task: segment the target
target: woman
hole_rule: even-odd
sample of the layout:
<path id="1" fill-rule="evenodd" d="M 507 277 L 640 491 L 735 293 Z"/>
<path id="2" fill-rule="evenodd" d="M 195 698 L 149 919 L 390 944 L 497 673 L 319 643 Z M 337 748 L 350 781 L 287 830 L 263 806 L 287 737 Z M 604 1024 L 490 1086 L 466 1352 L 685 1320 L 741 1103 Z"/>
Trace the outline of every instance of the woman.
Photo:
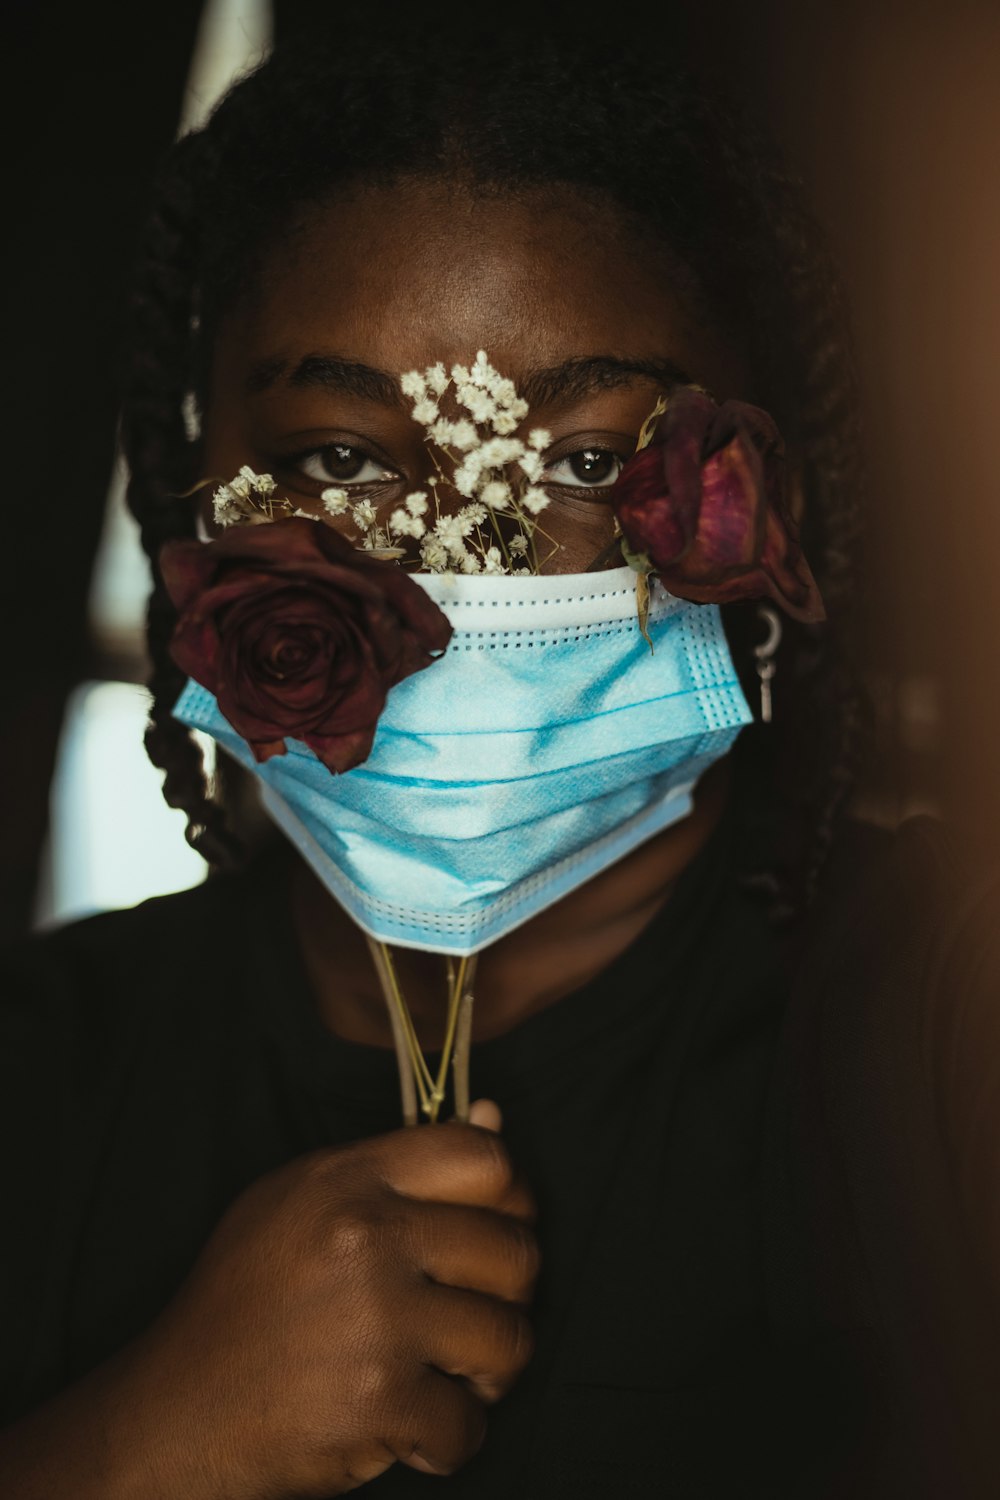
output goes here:
<path id="1" fill-rule="evenodd" d="M 855 1274 L 871 1243 L 833 1196 L 854 1162 L 812 1101 L 815 1021 L 830 990 L 851 996 L 856 919 L 842 889 L 877 890 L 906 942 L 919 905 L 879 836 L 834 836 L 857 754 L 859 700 L 842 657 L 857 519 L 853 392 L 833 282 L 787 179 L 678 76 L 581 38 L 513 45 L 440 36 L 416 54 L 399 35 L 286 52 L 230 94 L 204 133 L 180 142 L 166 168 L 139 275 L 134 356 L 122 422 L 134 505 L 153 564 L 151 754 L 196 846 L 220 869 L 239 858 L 235 831 L 209 795 L 189 731 L 205 686 L 225 706 L 244 667 L 221 661 L 201 560 L 223 555 L 245 567 L 236 604 L 266 633 L 271 540 L 290 535 L 340 569 L 364 540 L 386 555 L 412 656 L 379 656 L 381 725 L 314 721 L 300 737 L 335 775 L 295 801 L 301 763 L 245 696 L 209 727 L 268 784 L 270 813 L 306 853 L 275 847 L 199 890 L 69 928 L 9 960 L 16 1069 L 7 1092 L 20 1140 L 29 1139 L 4 1360 L 12 1416 L 32 1408 L 2 1447 L 7 1495 L 327 1496 L 358 1487 L 399 1496 L 441 1480 L 454 1495 L 526 1495 L 951 1494 L 979 1482 L 975 1389 L 964 1405 L 965 1345 L 946 1402 L 908 1390 L 883 1302 Z M 496 528 L 498 549 L 520 534 L 555 602 L 578 608 L 584 574 L 620 565 L 615 516 L 641 572 L 657 548 L 610 495 L 644 436 L 662 443 L 681 392 L 709 425 L 735 400 L 761 456 L 775 448 L 768 410 L 789 444 L 792 504 L 779 506 L 785 573 L 739 567 L 726 612 L 729 714 L 701 758 L 687 742 L 658 770 L 676 801 L 626 847 L 491 929 L 489 943 L 426 939 L 431 898 L 405 884 L 409 941 L 393 948 L 385 894 L 432 821 L 419 774 L 380 812 L 394 856 L 376 870 L 331 861 L 354 770 L 376 770 L 399 703 L 421 706 L 458 660 L 443 594 L 413 581 L 402 523 L 358 520 L 364 500 L 379 519 L 441 483 L 446 517 L 465 499 L 405 400 L 414 373 L 470 367 L 480 349 L 529 402 L 546 506 Z M 477 954 L 470 1121 L 399 1130 L 394 1031 L 436 1053 L 448 1043 L 441 953 Z M 627 623 L 560 614 L 580 663 Z M 489 703 L 468 705 L 446 691 L 470 766 Z M 519 841 L 509 842 L 479 911 L 502 917 Z M 484 850 L 498 848 L 497 788 L 468 802 Z M 663 672 L 672 660 L 662 596 L 654 590 L 647 627 Z M 795 589 L 778 648 L 756 600 L 788 597 Z M 466 834 L 454 802 L 431 840 L 438 852 Z M 435 1119 L 437 1072 L 401 1046 L 413 1069 Z M 522 842 L 552 811 L 544 796 L 515 821 Z M 518 898 L 552 876 L 546 859 L 519 874 Z M 796 512 L 828 621 L 819 625 L 812 574 L 796 550 Z M 279 643 L 268 658 L 276 681 L 298 669 Z M 228 528 L 237 500 L 270 525 Z M 966 1264 L 964 1231 L 934 1264 Z M 456 1017 L 468 987 L 468 964 L 449 992 Z M 626 752 L 585 753 L 601 775 Z M 811 901 L 821 935 L 804 936 Z"/>

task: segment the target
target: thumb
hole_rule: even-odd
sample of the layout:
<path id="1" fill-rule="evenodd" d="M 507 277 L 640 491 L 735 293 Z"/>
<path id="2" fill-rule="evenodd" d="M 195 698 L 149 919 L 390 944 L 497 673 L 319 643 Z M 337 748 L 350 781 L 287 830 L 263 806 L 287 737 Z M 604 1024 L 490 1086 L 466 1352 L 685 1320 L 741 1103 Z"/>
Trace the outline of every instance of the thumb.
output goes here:
<path id="1" fill-rule="evenodd" d="M 471 1105 L 469 1113 L 469 1123 L 480 1128 L 499 1133 L 502 1127 L 502 1115 L 498 1105 L 494 1101 L 487 1099 L 481 1099 L 476 1101 Z"/>

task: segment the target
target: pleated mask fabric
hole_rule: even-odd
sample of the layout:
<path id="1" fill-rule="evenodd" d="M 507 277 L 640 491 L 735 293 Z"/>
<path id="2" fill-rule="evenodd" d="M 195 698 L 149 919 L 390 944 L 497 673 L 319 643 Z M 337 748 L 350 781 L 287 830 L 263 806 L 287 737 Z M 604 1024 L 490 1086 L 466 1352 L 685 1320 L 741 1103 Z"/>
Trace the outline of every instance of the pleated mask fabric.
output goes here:
<path id="1" fill-rule="evenodd" d="M 303 744 L 288 740 L 286 753 L 259 765 L 203 687 L 189 681 L 173 712 L 183 723 L 206 732 L 261 780 L 264 807 L 342 906 L 368 934 L 387 943 L 459 956 L 479 951 L 546 908 L 691 811 L 693 786 L 708 767 L 729 750 L 750 714 L 732 662 L 717 607 L 682 603 L 654 584 L 648 624 L 653 651 L 641 634 L 636 616 L 635 573 L 624 568 L 597 574 L 514 577 L 412 575 L 447 614 L 455 633 L 441 659 L 391 689 L 368 761 L 350 772 L 333 776 Z"/>

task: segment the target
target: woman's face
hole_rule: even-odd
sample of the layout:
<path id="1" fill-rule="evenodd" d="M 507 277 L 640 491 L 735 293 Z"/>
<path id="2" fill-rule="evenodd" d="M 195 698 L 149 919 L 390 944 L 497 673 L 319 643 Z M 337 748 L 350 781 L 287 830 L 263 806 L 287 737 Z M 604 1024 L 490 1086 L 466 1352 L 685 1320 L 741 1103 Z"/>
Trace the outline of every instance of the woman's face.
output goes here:
<path id="1" fill-rule="evenodd" d="M 320 491 L 333 485 L 389 514 L 412 489 L 425 489 L 435 469 L 425 440 L 398 385 L 401 373 L 435 364 L 469 364 L 481 348 L 531 405 L 522 431 L 543 427 L 551 433 L 544 483 L 551 500 L 541 526 L 559 544 L 546 571 L 582 572 L 612 537 L 611 511 L 601 502 L 659 394 L 676 383 L 697 382 L 720 400 L 743 394 L 744 374 L 734 350 L 685 310 L 684 277 L 612 206 L 557 187 L 495 197 L 436 182 L 413 181 L 393 187 L 365 189 L 311 211 L 274 249 L 256 286 L 227 316 L 218 333 L 204 423 L 203 472 L 228 479 L 244 465 L 273 475 L 281 491 L 301 507 L 321 513 Z"/>

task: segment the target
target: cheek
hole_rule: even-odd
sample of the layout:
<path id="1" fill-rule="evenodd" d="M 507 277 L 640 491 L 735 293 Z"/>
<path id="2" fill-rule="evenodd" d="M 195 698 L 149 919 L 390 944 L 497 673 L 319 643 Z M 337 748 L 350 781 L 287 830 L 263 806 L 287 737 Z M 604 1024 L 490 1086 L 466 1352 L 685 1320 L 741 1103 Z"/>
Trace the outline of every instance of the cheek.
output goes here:
<path id="1" fill-rule="evenodd" d="M 542 573 L 563 574 L 585 572 L 608 546 L 614 537 L 614 517 L 610 506 L 594 502 L 564 501 L 552 496 L 548 508 L 540 514 L 536 546 Z M 619 559 L 613 559 L 611 565 L 617 565 Z"/>

